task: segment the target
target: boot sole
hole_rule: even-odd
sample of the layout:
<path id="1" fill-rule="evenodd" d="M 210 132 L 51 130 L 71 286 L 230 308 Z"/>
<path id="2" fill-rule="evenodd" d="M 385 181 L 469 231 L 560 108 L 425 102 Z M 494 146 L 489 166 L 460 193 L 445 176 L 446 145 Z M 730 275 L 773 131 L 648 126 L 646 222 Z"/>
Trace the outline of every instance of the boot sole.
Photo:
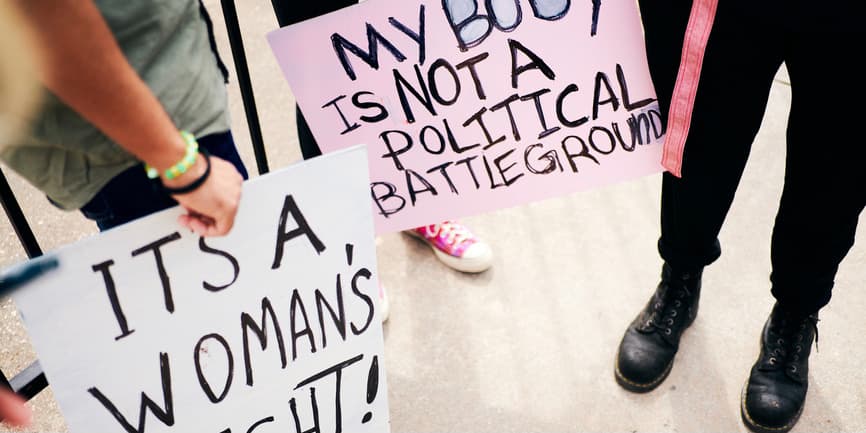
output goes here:
<path id="1" fill-rule="evenodd" d="M 617 360 L 615 363 L 615 380 L 620 386 L 628 391 L 636 393 L 647 393 L 657 388 L 668 376 L 672 369 L 673 363 L 673 359 L 669 363 L 661 375 L 650 383 L 640 383 L 634 382 L 623 376 L 620 371 L 618 361 L 619 357 L 619 353 L 617 353 Z"/>
<path id="2" fill-rule="evenodd" d="M 746 400 L 748 384 L 748 378 L 743 387 L 741 394 L 741 418 L 744 424 L 747 428 L 756 433 L 787 433 L 793 428 L 798 421 L 803 411 L 805 404 L 802 405 L 792 420 L 784 426 L 780 427 L 770 427 L 759 424 L 752 419 L 748 412 L 746 405 Z"/>

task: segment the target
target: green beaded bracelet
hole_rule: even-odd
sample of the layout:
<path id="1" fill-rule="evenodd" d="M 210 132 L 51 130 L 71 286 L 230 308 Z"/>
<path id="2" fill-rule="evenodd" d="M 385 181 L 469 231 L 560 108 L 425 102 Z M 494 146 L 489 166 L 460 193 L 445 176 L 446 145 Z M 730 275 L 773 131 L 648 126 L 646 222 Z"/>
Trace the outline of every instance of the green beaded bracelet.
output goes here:
<path id="1" fill-rule="evenodd" d="M 167 180 L 172 180 L 182 175 L 194 165 L 199 149 L 198 144 L 194 136 L 187 131 L 181 130 L 180 133 L 186 144 L 186 152 L 184 157 L 176 164 L 165 170 L 164 175 Z M 146 164 L 145 169 L 148 179 L 158 179 L 160 174 L 157 169 Z"/>

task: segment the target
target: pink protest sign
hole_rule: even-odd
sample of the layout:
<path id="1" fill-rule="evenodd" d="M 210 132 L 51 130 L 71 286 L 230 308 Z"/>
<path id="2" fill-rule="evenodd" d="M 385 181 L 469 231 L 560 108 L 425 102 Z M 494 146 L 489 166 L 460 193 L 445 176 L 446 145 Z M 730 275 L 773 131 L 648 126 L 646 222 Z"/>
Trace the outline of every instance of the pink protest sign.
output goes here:
<path id="1" fill-rule="evenodd" d="M 394 231 L 587 189 L 660 171 L 663 124 L 648 72 L 639 17 L 635 1 L 507 0 L 372 0 L 270 33 L 269 42 L 318 142 L 325 153 L 360 143 L 368 146 L 371 180 L 370 188 L 378 232 Z"/>

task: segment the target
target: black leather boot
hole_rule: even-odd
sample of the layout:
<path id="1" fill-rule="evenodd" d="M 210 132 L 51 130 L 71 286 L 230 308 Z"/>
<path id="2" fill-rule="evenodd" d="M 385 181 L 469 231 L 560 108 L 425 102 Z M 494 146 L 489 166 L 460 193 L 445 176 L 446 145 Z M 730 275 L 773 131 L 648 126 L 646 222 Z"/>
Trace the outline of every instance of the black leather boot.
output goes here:
<path id="1" fill-rule="evenodd" d="M 682 333 L 694 320 L 698 311 L 702 270 L 686 272 L 675 270 L 665 262 L 662 272 L 662 279 L 651 299 L 626 330 L 619 347 L 615 365 L 615 378 L 619 385 L 632 392 L 647 392 L 656 388 L 667 376 L 670 372 Z"/>
<path id="2" fill-rule="evenodd" d="M 750 376 L 743 390 L 741 401 L 741 414 L 744 424 L 756 433 L 783 433 L 788 431 L 794 426 L 803 410 L 808 384 L 808 360 L 813 339 L 817 342 L 817 313 L 808 316 L 794 315 L 786 312 L 776 303 L 764 327 L 761 338 L 761 349 L 759 357 L 751 370 Z"/>

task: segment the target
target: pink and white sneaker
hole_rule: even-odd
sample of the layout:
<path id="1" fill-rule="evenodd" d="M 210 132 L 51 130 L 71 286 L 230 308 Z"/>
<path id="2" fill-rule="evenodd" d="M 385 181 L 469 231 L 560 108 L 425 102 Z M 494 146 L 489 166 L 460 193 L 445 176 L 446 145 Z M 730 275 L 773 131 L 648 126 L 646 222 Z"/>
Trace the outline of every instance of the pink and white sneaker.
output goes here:
<path id="1" fill-rule="evenodd" d="M 406 231 L 406 233 L 422 240 L 432 248 L 437 258 L 450 267 L 463 272 L 472 273 L 478 273 L 487 270 L 492 264 L 492 251 L 489 245 L 473 235 L 468 228 L 456 221 L 447 221 L 440 223 L 416 228 Z"/>

